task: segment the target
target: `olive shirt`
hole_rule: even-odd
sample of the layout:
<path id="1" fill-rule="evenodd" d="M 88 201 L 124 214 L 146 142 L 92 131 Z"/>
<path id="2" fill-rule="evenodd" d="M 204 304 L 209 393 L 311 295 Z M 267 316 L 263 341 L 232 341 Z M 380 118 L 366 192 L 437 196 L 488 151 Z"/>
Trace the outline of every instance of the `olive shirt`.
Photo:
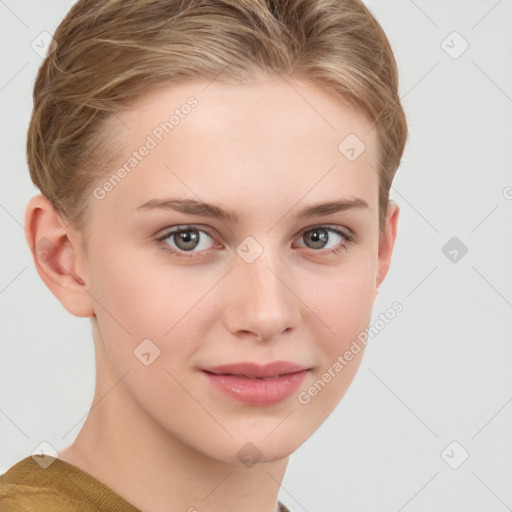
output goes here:
<path id="1" fill-rule="evenodd" d="M 14 465 L 7 472 L 0 476 L 0 512 L 139 512 L 141 511 L 124 499 L 103 483 L 88 473 L 60 459 L 45 455 L 41 463 L 31 456 L 25 458 Z M 282 503 L 278 502 L 280 512 L 290 512 Z"/>

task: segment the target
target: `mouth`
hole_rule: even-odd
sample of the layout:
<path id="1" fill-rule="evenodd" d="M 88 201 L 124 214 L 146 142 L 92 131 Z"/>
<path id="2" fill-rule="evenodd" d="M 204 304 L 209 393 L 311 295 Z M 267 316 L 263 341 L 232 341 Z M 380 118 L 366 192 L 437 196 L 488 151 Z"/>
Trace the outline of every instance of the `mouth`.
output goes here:
<path id="1" fill-rule="evenodd" d="M 247 405 L 262 407 L 266 407 L 277 404 L 289 398 L 304 380 L 312 368 L 288 362 L 278 361 L 273 363 L 261 366 L 253 363 L 239 363 L 207 368 L 203 368 L 202 372 L 215 389 L 232 398 Z"/>
<path id="2" fill-rule="evenodd" d="M 268 377 L 255 377 L 243 374 L 220 373 L 208 372 L 206 372 L 215 375 L 223 375 L 228 376 L 243 377 L 252 380 L 259 380 L 268 381 L 275 380 L 287 375 L 292 375 L 291 373 L 285 374 L 279 374 L 274 376 Z"/>
<path id="3" fill-rule="evenodd" d="M 309 367 L 286 361 L 276 361 L 265 365 L 260 365 L 250 362 L 243 362 L 219 366 L 203 368 L 203 371 L 216 375 L 235 375 L 252 379 L 262 379 L 267 380 L 276 379 L 283 376 L 311 369 Z"/>

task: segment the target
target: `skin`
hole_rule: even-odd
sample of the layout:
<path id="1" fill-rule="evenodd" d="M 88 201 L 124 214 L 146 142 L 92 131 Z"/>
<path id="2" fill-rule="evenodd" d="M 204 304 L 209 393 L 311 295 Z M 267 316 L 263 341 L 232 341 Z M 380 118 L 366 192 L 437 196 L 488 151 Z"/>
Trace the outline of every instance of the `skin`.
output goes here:
<path id="1" fill-rule="evenodd" d="M 389 266 L 396 235 L 399 210 L 395 203 L 389 204 L 385 235 L 379 239 L 378 216 L 377 134 L 368 119 L 322 89 L 307 83 L 266 76 L 247 84 L 189 82 L 154 91 L 120 116 L 130 130 L 116 120 L 124 149 L 120 166 L 171 113 L 193 95 L 199 104 L 101 201 L 91 196 L 88 224 L 91 236 L 84 248 L 81 234 L 65 224 L 43 195 L 32 197 L 26 209 L 27 240 L 30 247 L 43 238 L 50 240 L 52 249 L 43 259 L 34 252 L 34 261 L 41 278 L 70 314 L 91 318 L 96 354 L 96 392 L 90 412 L 74 443 L 59 453 L 60 458 L 92 474 L 142 511 L 151 512 L 199 510 L 203 512 L 274 512 L 289 457 L 324 421 L 340 401 L 355 376 L 365 350 L 361 350 L 307 405 L 299 402 L 296 395 L 316 382 L 370 323 L 373 304 Z M 242 361 L 264 364 L 280 359 L 312 368 L 296 394 L 273 406 L 259 407 L 242 404 L 212 388 L 198 368 Z M 160 209 L 136 211 L 147 200 L 186 197 L 236 210 L 241 222 L 231 224 L 212 218 Z M 166 228 L 185 224 L 211 229 L 209 234 L 194 231 L 202 240 L 189 257 L 174 256 L 162 250 L 166 243 L 177 249 L 180 240 L 155 241 Z M 320 225 L 350 230 L 357 239 L 334 255 L 306 235 L 309 228 Z M 322 201 L 362 198 L 369 206 L 301 220 L 293 217 L 302 207 Z M 337 148 L 353 132 L 367 145 L 365 151 L 352 163 Z M 148 337 L 162 351 L 148 367 L 134 357 L 134 350 Z M 250 235 L 264 250 L 252 263 L 247 263 L 235 250 Z M 236 453 L 249 441 L 259 449 L 262 458 L 250 468 L 241 462 Z M 333 248 L 344 244 L 342 236 L 331 233 L 324 247 Z"/>

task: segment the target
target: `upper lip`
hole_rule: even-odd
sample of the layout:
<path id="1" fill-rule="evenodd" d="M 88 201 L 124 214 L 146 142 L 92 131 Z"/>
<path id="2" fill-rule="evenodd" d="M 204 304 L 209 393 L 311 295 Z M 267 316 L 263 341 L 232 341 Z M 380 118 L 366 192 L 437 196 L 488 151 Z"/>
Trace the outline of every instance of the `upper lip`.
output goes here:
<path id="1" fill-rule="evenodd" d="M 264 365 L 260 365 L 250 362 L 245 362 L 202 368 L 205 371 L 216 374 L 224 374 L 241 375 L 254 378 L 273 377 L 279 375 L 294 373 L 309 369 L 308 367 L 285 361 L 277 361 Z"/>

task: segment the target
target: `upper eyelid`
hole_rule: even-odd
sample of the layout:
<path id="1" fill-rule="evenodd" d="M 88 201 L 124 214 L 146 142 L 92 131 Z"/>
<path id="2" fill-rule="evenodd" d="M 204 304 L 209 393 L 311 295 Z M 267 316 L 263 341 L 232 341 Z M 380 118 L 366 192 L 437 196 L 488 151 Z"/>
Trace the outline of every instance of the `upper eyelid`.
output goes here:
<path id="1" fill-rule="evenodd" d="M 170 227 L 160 231 L 161 234 L 156 238 L 159 240 L 164 240 L 173 234 L 182 231 L 193 230 L 202 231 L 212 238 L 214 230 L 215 229 L 195 224 L 183 224 Z M 297 236 L 315 229 L 325 228 L 340 232 L 348 241 L 352 240 L 356 240 L 356 236 L 354 232 L 348 228 L 329 224 L 317 224 L 302 229 L 294 236 Z"/>
<path id="2" fill-rule="evenodd" d="M 169 235 L 177 232 L 191 230 L 195 230 L 204 232 L 210 236 L 212 236 L 213 229 L 204 227 L 199 225 L 188 225 L 178 225 L 171 227 L 165 228 L 157 233 L 157 239 L 166 239 Z"/>
<path id="3" fill-rule="evenodd" d="M 180 225 L 171 226 L 160 230 L 157 234 L 159 233 L 163 236 L 168 233 L 178 231 L 194 230 L 203 231 L 209 234 L 212 232 L 217 231 L 213 228 L 212 228 L 198 224 L 178 224 Z M 347 235 L 348 234 L 353 234 L 353 232 L 347 227 L 330 224 L 316 224 L 302 229 L 297 233 L 302 233 L 311 230 L 321 228 L 329 228 L 341 231 L 348 231 Z"/>

